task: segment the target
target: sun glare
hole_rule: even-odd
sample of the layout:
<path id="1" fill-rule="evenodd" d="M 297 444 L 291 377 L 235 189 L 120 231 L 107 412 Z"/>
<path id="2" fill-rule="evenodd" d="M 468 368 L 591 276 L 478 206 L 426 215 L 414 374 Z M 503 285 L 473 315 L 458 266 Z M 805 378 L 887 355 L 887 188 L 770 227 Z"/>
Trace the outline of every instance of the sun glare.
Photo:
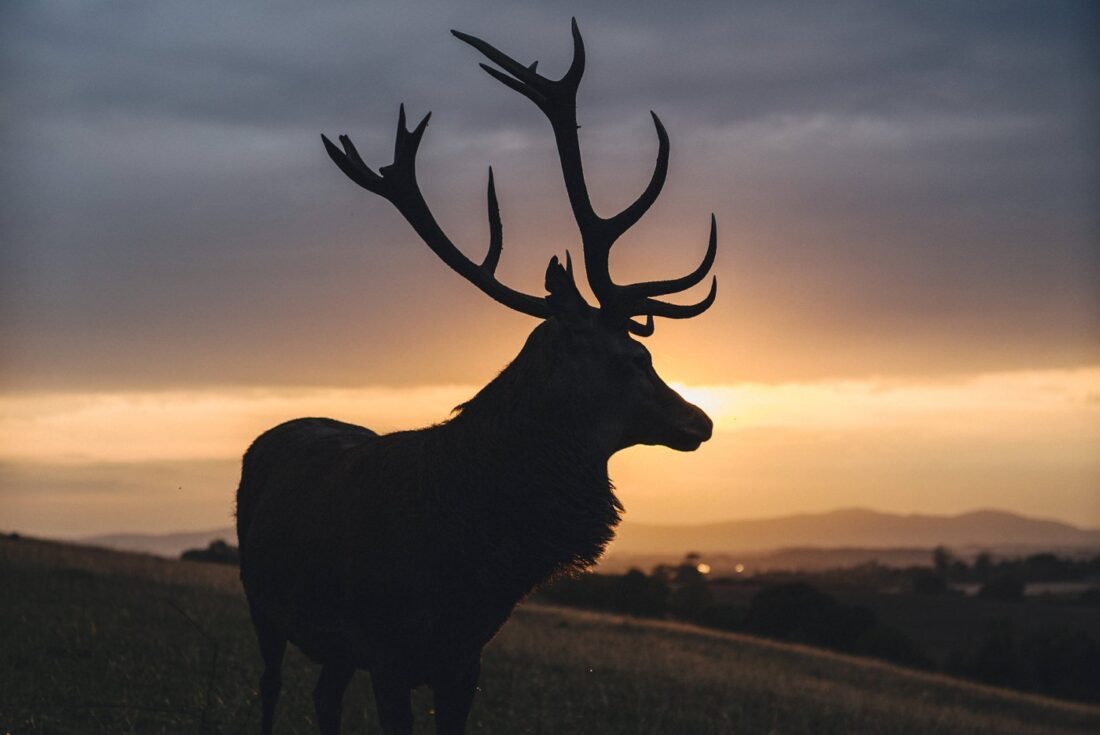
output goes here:
<path id="1" fill-rule="evenodd" d="M 670 385 L 682 396 L 687 400 L 705 411 L 717 425 L 721 419 L 725 419 L 732 411 L 731 393 L 727 390 L 718 390 L 704 386 L 690 386 L 673 381 Z"/>

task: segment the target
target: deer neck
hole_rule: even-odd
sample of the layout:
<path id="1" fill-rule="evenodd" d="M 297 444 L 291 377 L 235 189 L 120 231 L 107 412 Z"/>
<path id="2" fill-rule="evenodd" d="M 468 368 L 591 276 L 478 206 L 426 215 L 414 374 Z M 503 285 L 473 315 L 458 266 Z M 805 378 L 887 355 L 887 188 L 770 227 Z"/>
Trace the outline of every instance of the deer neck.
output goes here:
<path id="1" fill-rule="evenodd" d="M 556 572 L 582 569 L 593 564 L 602 553 L 620 519 L 621 507 L 607 475 L 608 453 L 595 449 L 591 429 L 580 420 L 571 421 L 560 405 L 539 413 L 534 406 L 515 406 L 514 412 L 502 411 L 487 418 L 469 410 L 442 428 L 451 436 L 446 456 L 455 456 L 453 449 L 466 446 L 468 480 L 463 505 L 473 525 L 483 530 L 482 541 L 486 546 L 487 571 L 495 585 L 506 579 L 514 595 L 521 596 Z"/>
<path id="2" fill-rule="evenodd" d="M 473 411 L 467 411 L 447 424 L 459 442 L 469 447 L 468 456 L 478 455 L 478 464 L 488 473 L 510 482 L 517 480 L 565 488 L 595 484 L 602 488 L 608 487 L 607 466 L 612 452 L 605 447 L 597 429 L 579 412 L 560 405 L 521 405 L 517 404 L 489 415 L 475 416 Z"/>
<path id="3" fill-rule="evenodd" d="M 450 422 L 457 430 L 482 436 L 481 446 L 493 446 L 506 453 L 504 457 L 546 469 L 567 472 L 573 467 L 600 468 L 605 476 L 608 461 L 616 448 L 601 430 L 600 423 L 590 407 L 569 395 L 557 395 L 547 392 L 540 383 L 538 374 L 533 375 L 520 364 L 514 363 L 461 408 L 461 412 Z"/>

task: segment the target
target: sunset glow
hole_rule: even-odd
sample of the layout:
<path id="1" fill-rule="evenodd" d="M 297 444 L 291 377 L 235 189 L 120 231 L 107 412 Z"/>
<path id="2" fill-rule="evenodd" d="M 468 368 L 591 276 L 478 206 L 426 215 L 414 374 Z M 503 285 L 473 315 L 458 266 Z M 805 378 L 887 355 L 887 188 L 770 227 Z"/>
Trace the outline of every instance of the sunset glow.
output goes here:
<path id="1" fill-rule="evenodd" d="M 939 381 L 890 380 L 676 387 L 685 397 L 704 407 L 715 421 L 716 437 L 691 456 L 643 446 L 614 457 L 611 470 L 631 519 L 654 522 L 780 515 L 792 507 L 824 510 L 840 505 L 865 505 L 900 512 L 974 509 L 1009 503 L 1033 514 L 1100 526 L 1095 480 L 1100 474 L 1100 369 L 996 373 Z M 14 526 L 71 534 L 90 527 L 90 516 L 77 510 L 116 502 L 117 511 L 94 523 L 97 532 L 134 526 L 171 531 L 180 505 L 191 499 L 196 509 L 187 514 L 195 528 L 226 524 L 243 451 L 260 432 L 293 416 L 330 416 L 385 432 L 445 421 L 451 408 L 475 393 L 477 385 L 405 388 L 323 389 L 260 388 L 81 394 L 30 394 L 0 398 L 0 478 L 7 496 L 5 511 Z M 55 496 L 39 490 L 58 485 L 51 477 L 69 477 L 66 503 L 83 526 L 47 521 Z M 151 478 L 175 465 L 187 486 Z M 119 488 L 138 487 L 149 485 L 140 495 L 119 501 Z M 79 475 L 91 467 L 86 485 Z M 1048 502 L 1055 490 L 1059 505 Z"/>

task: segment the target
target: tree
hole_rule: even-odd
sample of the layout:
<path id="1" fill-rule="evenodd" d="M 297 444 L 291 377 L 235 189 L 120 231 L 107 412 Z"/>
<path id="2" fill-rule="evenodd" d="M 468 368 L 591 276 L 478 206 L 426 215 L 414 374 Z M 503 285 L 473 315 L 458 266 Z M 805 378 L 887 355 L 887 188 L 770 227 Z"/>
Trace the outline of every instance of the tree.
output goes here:
<path id="1" fill-rule="evenodd" d="M 933 566 L 942 576 L 946 574 L 954 560 L 954 556 L 948 548 L 942 545 L 935 547 L 932 553 Z"/>
<path id="2" fill-rule="evenodd" d="M 660 617 L 664 615 L 668 607 L 669 588 L 660 577 L 647 577 L 641 570 L 632 569 L 618 579 L 614 592 L 614 609 L 625 614 L 646 617 Z"/>
<path id="3" fill-rule="evenodd" d="M 678 616 L 689 619 L 695 619 L 713 603 L 713 596 L 705 575 L 700 569 L 700 555 L 693 552 L 686 555 L 684 560 L 675 570 L 672 580 L 673 591 L 670 600 L 670 608 Z"/>
<path id="4" fill-rule="evenodd" d="M 987 579 L 992 569 L 993 561 L 992 554 L 987 551 L 982 551 L 976 556 L 973 566 L 974 576 L 980 581 Z"/>
<path id="5" fill-rule="evenodd" d="M 982 598 L 1005 601 L 1021 601 L 1024 597 L 1025 585 L 1023 581 L 1017 574 L 1006 573 L 995 577 L 983 584 L 979 590 L 978 596 Z"/>
<path id="6" fill-rule="evenodd" d="M 941 574 L 924 568 L 915 568 L 910 578 L 910 582 L 913 593 L 919 595 L 939 595 L 946 594 L 948 590 L 947 582 Z"/>
<path id="7" fill-rule="evenodd" d="M 808 622 L 824 613 L 835 605 L 833 597 L 803 582 L 796 582 L 763 588 L 751 600 L 746 620 L 746 626 L 750 632 L 770 637 L 785 639 L 794 639 L 798 633 L 807 627 Z"/>
<path id="8" fill-rule="evenodd" d="M 222 539 L 218 539 L 209 543 L 206 549 L 191 549 L 184 551 L 181 555 L 181 559 L 185 560 L 235 565 L 239 563 L 239 555 L 237 547 L 230 545 Z"/>

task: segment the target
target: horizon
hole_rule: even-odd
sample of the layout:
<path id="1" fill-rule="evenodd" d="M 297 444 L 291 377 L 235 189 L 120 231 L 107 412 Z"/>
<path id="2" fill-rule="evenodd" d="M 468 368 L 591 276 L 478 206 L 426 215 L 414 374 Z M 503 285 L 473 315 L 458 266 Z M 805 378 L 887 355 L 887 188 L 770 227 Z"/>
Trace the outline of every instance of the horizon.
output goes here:
<path id="1" fill-rule="evenodd" d="M 741 518 L 728 518 L 723 520 L 680 523 L 653 523 L 641 522 L 631 525 L 673 529 L 764 521 L 778 521 L 809 516 L 815 517 L 849 513 L 867 513 L 906 519 L 915 517 L 953 520 L 968 516 L 987 514 L 1003 515 L 1034 522 L 1064 525 L 1079 531 L 1100 533 L 1100 527 L 1089 527 L 1053 518 L 1025 515 L 996 508 L 978 508 L 951 514 L 909 513 L 894 513 L 870 507 L 840 507 L 829 510 L 814 512 L 799 512 L 782 515 Z M 225 531 L 233 526 L 220 526 L 204 528 L 178 529 L 153 534 L 136 531 L 121 531 L 72 536 L 47 537 L 51 540 L 64 541 L 79 541 L 112 536 L 145 535 L 167 536 L 200 534 Z M 784 549 L 821 548 L 814 545 L 804 546 L 794 544 Z M 897 549 L 924 548 L 918 547 L 902 546 Z M 1012 545 L 1006 542 L 1005 546 Z"/>
<path id="2" fill-rule="evenodd" d="M 439 422 L 506 366 L 536 322 L 508 313 L 440 263 L 388 204 L 350 184 L 325 155 L 318 134 L 350 133 L 369 166 L 388 164 L 399 102 L 414 119 L 433 110 L 417 170 L 428 202 L 464 253 L 479 260 L 485 248 L 485 171 L 493 164 L 505 235 L 500 280 L 534 293 L 550 256 L 581 252 L 548 128 L 531 105 L 480 72 L 477 55 L 449 35 L 451 27 L 474 33 L 556 76 L 569 57 L 569 17 L 577 14 L 589 58 L 578 105 L 584 156 L 596 208 L 607 214 L 643 190 L 657 148 L 648 109 L 660 114 L 672 143 L 668 182 L 654 207 L 614 250 L 610 269 L 618 282 L 681 275 L 703 256 L 711 211 L 718 221 L 718 302 L 697 320 L 661 320 L 646 344 L 662 377 L 712 416 L 715 437 L 692 454 L 639 446 L 613 456 L 609 469 L 630 524 L 753 520 L 850 508 L 914 515 L 957 515 L 980 507 L 1100 530 L 1100 244 L 1098 137 L 1100 126 L 1100 41 L 1089 33 L 1100 13 L 1087 3 L 793 7 L 759 3 L 701 6 L 691 15 L 663 7 L 420 2 L 393 7 L 190 6 L 82 9 L 49 2 L 1 10 L 7 60 L 1 78 L 9 104 L 0 139 L 0 205 L 6 244 L 0 260 L 0 502 L 8 531 L 63 537 L 221 527 L 230 522 L 241 454 L 262 430 L 301 415 L 324 415 L 387 432 Z"/>

